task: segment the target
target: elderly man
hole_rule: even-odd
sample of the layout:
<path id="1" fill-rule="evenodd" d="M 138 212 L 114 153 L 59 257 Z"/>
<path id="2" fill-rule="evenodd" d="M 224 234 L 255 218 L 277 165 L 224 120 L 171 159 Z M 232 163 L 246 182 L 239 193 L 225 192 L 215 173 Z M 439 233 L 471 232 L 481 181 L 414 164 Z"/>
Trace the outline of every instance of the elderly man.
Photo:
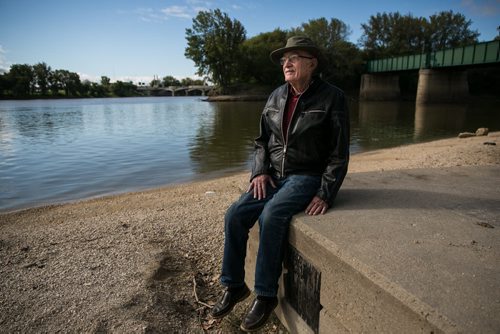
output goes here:
<path id="1" fill-rule="evenodd" d="M 226 289 L 212 311 L 213 318 L 221 318 L 228 314 L 236 304 L 246 298 L 251 293 L 244 281 L 244 267 L 249 229 L 258 221 L 260 238 L 256 264 L 254 290 L 256 297 L 240 325 L 243 331 L 253 331 L 262 327 L 277 304 L 278 281 L 282 270 L 282 263 L 287 243 L 289 225 L 293 215 L 303 210 L 309 215 L 324 214 L 332 204 L 347 172 L 349 156 L 349 121 L 346 99 L 342 91 L 321 79 L 318 75 L 325 62 L 319 49 L 308 37 L 296 36 L 288 39 L 286 46 L 271 52 L 270 57 L 273 62 L 281 65 L 286 83 L 271 93 L 262 113 L 260 125 L 260 134 L 255 141 L 255 152 L 249 188 L 228 210 L 225 217 L 225 239 L 221 283 Z"/>

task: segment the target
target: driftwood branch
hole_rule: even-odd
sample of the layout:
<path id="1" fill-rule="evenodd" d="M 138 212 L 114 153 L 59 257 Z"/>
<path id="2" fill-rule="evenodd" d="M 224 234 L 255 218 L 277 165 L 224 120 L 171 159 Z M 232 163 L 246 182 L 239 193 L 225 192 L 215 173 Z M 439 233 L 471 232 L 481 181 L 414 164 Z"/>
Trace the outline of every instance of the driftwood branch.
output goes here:
<path id="1" fill-rule="evenodd" d="M 210 308 L 214 307 L 210 305 L 199 300 L 196 289 L 197 285 L 195 277 L 193 277 L 193 290 L 196 301 L 198 303 L 206 307 Z"/>

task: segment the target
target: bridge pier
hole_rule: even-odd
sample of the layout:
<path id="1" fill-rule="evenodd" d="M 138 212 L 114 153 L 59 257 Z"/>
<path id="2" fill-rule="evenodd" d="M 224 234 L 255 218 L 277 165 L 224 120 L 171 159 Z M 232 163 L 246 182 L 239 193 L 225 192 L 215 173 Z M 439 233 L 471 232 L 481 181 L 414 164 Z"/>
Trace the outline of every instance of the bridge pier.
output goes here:
<path id="1" fill-rule="evenodd" d="M 361 78 L 360 96 L 360 100 L 369 101 L 383 101 L 398 100 L 401 96 L 399 84 L 399 75 L 390 73 L 381 73 L 377 74 L 363 74 Z"/>
<path id="2" fill-rule="evenodd" d="M 465 100 L 469 95 L 469 91 L 467 77 L 467 71 L 465 70 L 458 71 L 454 70 L 420 69 L 419 74 L 418 85 L 416 99 L 416 103 L 433 103 L 438 102 L 442 103 L 451 102 L 460 102 Z"/>

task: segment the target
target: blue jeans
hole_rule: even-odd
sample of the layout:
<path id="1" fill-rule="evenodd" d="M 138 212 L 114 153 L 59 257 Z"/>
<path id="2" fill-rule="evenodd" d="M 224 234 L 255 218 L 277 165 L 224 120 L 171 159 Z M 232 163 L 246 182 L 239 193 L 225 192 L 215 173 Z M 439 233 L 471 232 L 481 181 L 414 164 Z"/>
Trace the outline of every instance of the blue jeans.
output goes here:
<path id="1" fill-rule="evenodd" d="M 245 273 L 244 268 L 249 231 L 258 219 L 260 231 L 260 239 L 256 262 L 255 277 L 255 294 L 263 296 L 273 297 L 277 295 L 279 278 L 281 274 L 283 257 L 287 245 L 289 225 L 293 215 L 305 209 L 320 188 L 321 176 L 291 175 L 279 180 L 274 180 L 277 187 L 273 188 L 269 183 L 267 187 L 267 197 L 259 200 L 253 198 L 253 192 L 244 193 L 227 211 L 225 217 L 225 233 L 224 254 L 222 266 L 221 284 L 227 287 L 238 287 L 243 285 Z"/>

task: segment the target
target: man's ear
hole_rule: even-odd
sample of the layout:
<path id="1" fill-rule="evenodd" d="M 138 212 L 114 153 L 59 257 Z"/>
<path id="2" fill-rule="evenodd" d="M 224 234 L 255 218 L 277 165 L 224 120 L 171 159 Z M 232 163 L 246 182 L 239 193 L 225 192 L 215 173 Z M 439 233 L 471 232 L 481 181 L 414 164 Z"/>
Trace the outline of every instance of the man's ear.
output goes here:
<path id="1" fill-rule="evenodd" d="M 316 58 L 311 59 L 314 61 L 312 62 L 311 63 L 312 67 L 313 65 L 313 70 L 315 70 L 318 66 L 318 59 Z"/>

